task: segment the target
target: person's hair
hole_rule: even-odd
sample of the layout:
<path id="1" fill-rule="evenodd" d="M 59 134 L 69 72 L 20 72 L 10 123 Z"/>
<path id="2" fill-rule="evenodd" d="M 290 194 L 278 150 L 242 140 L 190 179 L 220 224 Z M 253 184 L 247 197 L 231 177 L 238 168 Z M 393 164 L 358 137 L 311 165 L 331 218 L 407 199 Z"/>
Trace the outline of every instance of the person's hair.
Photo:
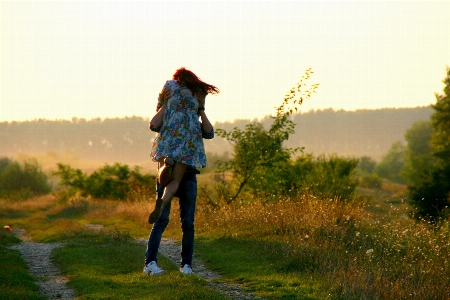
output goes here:
<path id="1" fill-rule="evenodd" d="M 194 95 L 202 94 L 205 95 L 209 93 L 212 94 L 218 94 L 220 91 L 216 86 L 203 82 L 200 78 L 191 71 L 184 68 L 177 69 L 173 76 L 173 79 L 176 80 L 187 87 L 192 93 Z"/>

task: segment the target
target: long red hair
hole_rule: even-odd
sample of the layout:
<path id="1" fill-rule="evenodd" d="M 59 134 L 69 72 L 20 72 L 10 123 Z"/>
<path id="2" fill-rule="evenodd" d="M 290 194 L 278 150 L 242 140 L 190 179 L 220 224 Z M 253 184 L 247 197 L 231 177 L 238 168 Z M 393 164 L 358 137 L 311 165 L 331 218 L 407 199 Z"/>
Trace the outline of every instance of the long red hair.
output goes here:
<path id="1" fill-rule="evenodd" d="M 191 71 L 183 67 L 175 71 L 173 79 L 183 84 L 191 91 L 193 95 L 205 95 L 209 93 L 212 94 L 218 94 L 220 91 L 216 86 L 203 82 L 200 78 Z"/>

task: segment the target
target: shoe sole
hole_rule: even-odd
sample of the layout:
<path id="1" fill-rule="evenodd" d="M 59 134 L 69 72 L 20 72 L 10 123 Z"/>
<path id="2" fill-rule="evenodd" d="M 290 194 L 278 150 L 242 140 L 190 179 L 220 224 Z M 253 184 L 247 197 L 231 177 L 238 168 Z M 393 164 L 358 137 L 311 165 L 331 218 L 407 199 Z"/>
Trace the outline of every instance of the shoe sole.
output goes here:
<path id="1" fill-rule="evenodd" d="M 143 272 L 148 276 L 157 276 L 162 275 L 166 272 L 164 271 L 157 273 L 153 273 L 151 272 L 147 273 Z"/>
<path id="2" fill-rule="evenodd" d="M 183 266 L 181 269 L 180 267 L 180 272 L 184 275 L 192 275 L 193 273 L 193 272 L 192 268 L 188 268 L 186 272 L 185 273 Z"/>
<path id="3" fill-rule="evenodd" d="M 154 224 L 159 218 L 162 212 L 164 205 L 162 199 L 157 199 L 155 206 L 155 208 L 148 218 L 148 223 L 150 224 Z"/>
<path id="4" fill-rule="evenodd" d="M 182 275 L 191 275 L 194 273 L 190 272 L 192 273 L 185 273 L 182 271 L 180 271 Z"/>

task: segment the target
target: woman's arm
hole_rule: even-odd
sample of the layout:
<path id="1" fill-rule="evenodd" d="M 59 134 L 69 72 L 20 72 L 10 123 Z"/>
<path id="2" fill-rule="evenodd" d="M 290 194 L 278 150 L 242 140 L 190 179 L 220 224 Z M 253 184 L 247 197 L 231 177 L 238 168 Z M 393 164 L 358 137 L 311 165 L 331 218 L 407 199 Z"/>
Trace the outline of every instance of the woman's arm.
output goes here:
<path id="1" fill-rule="evenodd" d="M 203 110 L 199 110 L 199 114 L 201 119 L 202 129 L 204 131 L 209 133 L 210 132 L 213 130 L 213 127 L 206 115 L 205 111 Z"/>
<path id="2" fill-rule="evenodd" d="M 206 115 L 205 110 L 205 99 L 207 95 L 208 94 L 203 94 L 198 96 L 199 105 L 198 110 L 198 115 L 200 116 L 202 125 L 202 131 L 209 133 L 213 130 L 213 127 Z"/>
<path id="3" fill-rule="evenodd" d="M 164 112 L 168 103 L 165 102 L 155 115 L 151 120 L 150 123 L 151 127 L 157 128 L 158 127 L 162 126 L 164 116 Z"/>
<path id="4" fill-rule="evenodd" d="M 166 88 L 166 86 L 165 86 L 160 94 L 159 93 L 157 108 L 157 112 L 153 118 L 152 118 L 150 123 L 150 127 L 156 128 L 162 126 L 163 121 L 164 117 L 164 112 L 167 106 L 167 103 L 170 96 L 170 89 Z"/>

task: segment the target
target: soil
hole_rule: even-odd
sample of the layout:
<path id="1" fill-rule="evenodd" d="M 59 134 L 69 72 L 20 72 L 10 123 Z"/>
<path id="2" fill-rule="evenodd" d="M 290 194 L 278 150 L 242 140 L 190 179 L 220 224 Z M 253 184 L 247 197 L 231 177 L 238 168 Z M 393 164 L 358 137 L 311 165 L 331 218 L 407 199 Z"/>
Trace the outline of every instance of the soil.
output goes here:
<path id="1" fill-rule="evenodd" d="M 73 290 L 68 288 L 66 284 L 69 280 L 61 275 L 58 269 L 52 262 L 50 256 L 52 250 L 58 247 L 63 247 L 62 243 L 52 243 L 46 244 L 33 242 L 26 234 L 25 230 L 19 229 L 14 229 L 13 233 L 17 236 L 22 239 L 22 243 L 9 247 L 20 252 L 22 257 L 28 265 L 30 274 L 35 277 L 40 288 L 38 293 L 49 299 L 75 299 Z M 241 300 L 262 299 L 250 293 L 246 293 L 240 284 L 225 283 L 218 281 L 221 277 L 219 274 L 207 269 L 204 263 L 198 257 L 194 257 L 193 264 L 194 274 L 206 280 L 211 288 L 218 291 L 222 294 L 236 300 Z M 174 264 L 178 265 L 181 254 L 181 245 L 172 239 L 163 238 L 160 247 L 160 253 L 169 258 Z M 86 227 L 92 230 L 102 230 L 103 226 L 94 224 L 86 224 Z M 146 246 L 148 240 L 144 239 L 137 239 L 137 242 Z"/>
<path id="2" fill-rule="evenodd" d="M 216 280 L 222 278 L 219 274 L 207 269 L 204 263 L 199 258 L 194 255 L 193 261 L 192 263 L 194 274 L 206 280 L 211 288 L 216 290 L 232 299 L 239 300 L 262 299 L 262 298 L 256 296 L 251 293 L 245 293 L 241 285 L 237 284 L 219 282 Z M 174 264 L 178 265 L 180 264 L 181 250 L 181 245 L 174 240 L 163 237 L 160 245 L 159 252 L 171 260 Z M 139 242 L 147 245 L 147 239 L 138 239 Z"/>
<path id="3" fill-rule="evenodd" d="M 36 278 L 36 282 L 40 288 L 38 293 L 49 299 L 74 299 L 74 291 L 66 286 L 67 278 L 61 275 L 58 269 L 51 260 L 50 255 L 53 249 L 64 246 L 63 244 L 57 243 L 50 243 L 48 244 L 32 242 L 30 238 L 26 234 L 25 230 L 21 229 L 14 229 L 13 233 L 17 236 L 22 239 L 22 243 L 15 245 L 9 248 L 20 251 L 22 257 L 27 264 L 29 269 L 29 273 Z"/>

